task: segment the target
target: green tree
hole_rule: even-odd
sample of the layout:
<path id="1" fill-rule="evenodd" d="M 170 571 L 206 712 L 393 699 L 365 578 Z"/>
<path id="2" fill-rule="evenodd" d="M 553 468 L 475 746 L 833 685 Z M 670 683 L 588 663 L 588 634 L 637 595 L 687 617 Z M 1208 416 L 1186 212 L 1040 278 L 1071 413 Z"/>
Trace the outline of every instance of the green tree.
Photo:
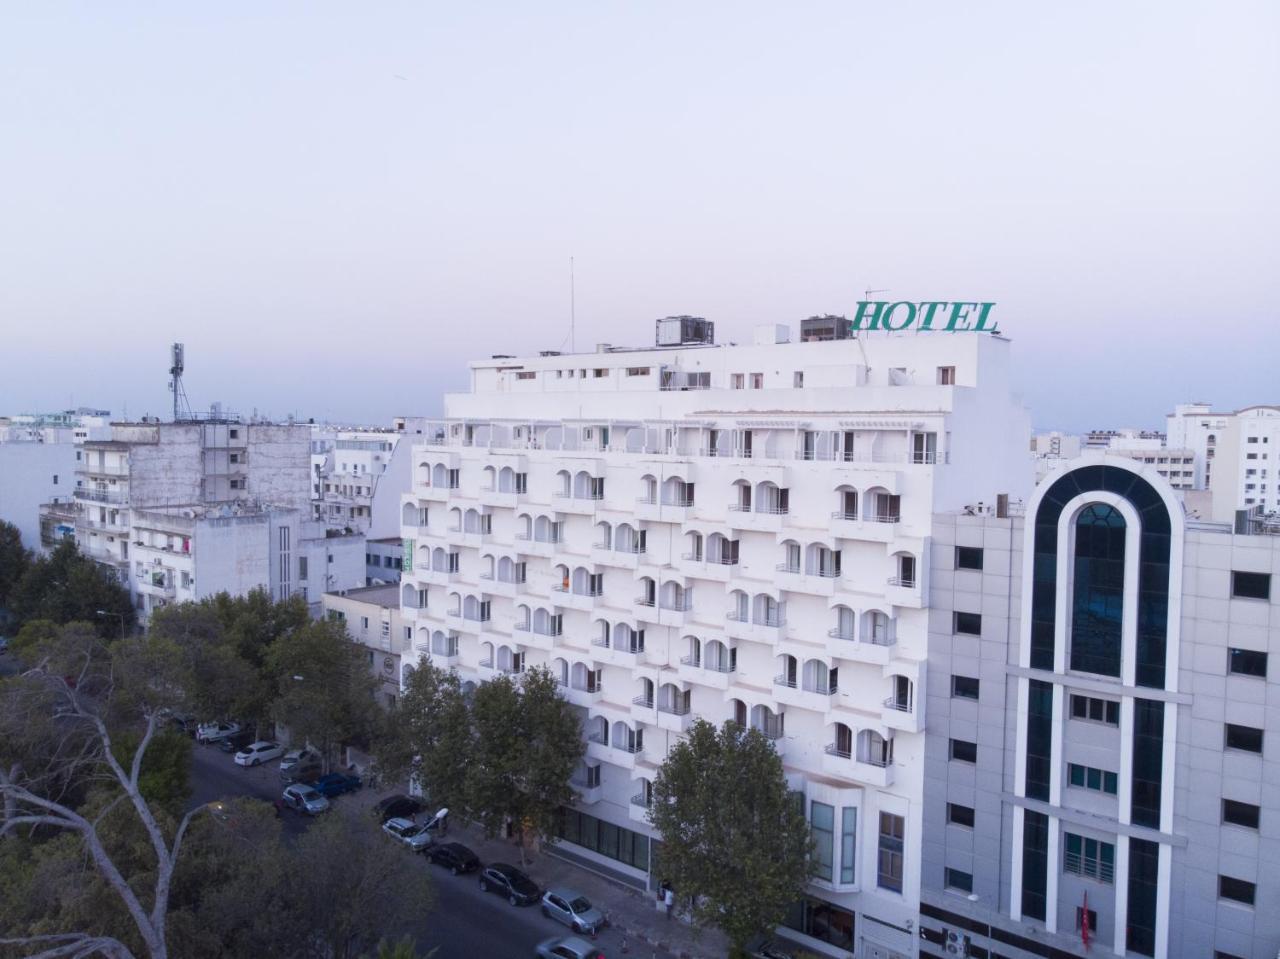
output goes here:
<path id="1" fill-rule="evenodd" d="M 31 563 L 31 553 L 22 544 L 20 532 L 16 526 L 0 520 L 0 610 L 8 606 L 11 593 Z"/>
<path id="2" fill-rule="evenodd" d="M 469 708 L 456 672 L 439 668 L 423 657 L 407 677 L 398 703 L 388 715 L 377 741 L 377 765 L 386 779 L 415 777 L 433 803 L 451 808 L 460 818 L 467 818 L 467 771 L 475 751 Z"/>
<path id="3" fill-rule="evenodd" d="M 685 738 L 673 746 L 654 780 L 649 818 L 663 839 L 655 870 L 672 883 L 682 902 L 688 903 L 696 924 L 719 926 L 736 948 L 742 948 L 750 937 L 781 923 L 789 906 L 802 895 L 809 872 L 810 833 L 802 809 L 788 790 L 780 758 L 769 740 L 758 732 L 727 721 L 719 730 L 705 720 L 696 720 Z"/>
<path id="4" fill-rule="evenodd" d="M 92 623 L 102 638 L 117 638 L 132 631 L 137 618 L 128 592 L 113 574 L 80 552 L 73 540 L 63 540 L 48 557 L 36 557 L 10 592 L 10 612 L 22 623 L 36 619 L 46 619 L 58 624 L 80 621 Z"/>
<path id="5" fill-rule="evenodd" d="M 379 680 L 369 671 L 366 649 L 351 640 L 343 623 L 326 619 L 307 623 L 286 633 L 273 642 L 266 655 L 266 668 L 276 679 L 275 719 L 287 725 L 295 741 L 308 741 L 318 747 L 327 764 L 338 744 L 352 740 L 368 740 L 382 717 L 375 696 Z"/>
<path id="6" fill-rule="evenodd" d="M 467 771 L 467 811 L 492 837 L 510 822 L 523 840 L 549 838 L 553 833 L 558 808 L 572 800 L 573 792 L 568 779 L 585 752 L 580 726 L 569 705 L 559 696 L 553 675 L 542 667 L 525 672 L 519 686 L 504 674 L 478 687 L 474 695 L 471 708 L 474 734 L 473 759 Z M 524 841 L 520 842 L 523 861 Z"/>

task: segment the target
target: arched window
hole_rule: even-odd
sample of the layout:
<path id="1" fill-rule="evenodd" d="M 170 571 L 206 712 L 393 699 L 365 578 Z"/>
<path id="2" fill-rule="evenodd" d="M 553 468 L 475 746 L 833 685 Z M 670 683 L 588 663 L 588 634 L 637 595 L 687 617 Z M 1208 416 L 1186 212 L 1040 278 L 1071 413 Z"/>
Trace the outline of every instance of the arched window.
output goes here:
<path id="1" fill-rule="evenodd" d="M 1081 510 L 1075 524 L 1071 634 L 1071 669 L 1118 677 L 1121 666 L 1121 631 L 1123 611 L 1126 523 L 1120 512 L 1110 505 L 1094 503 Z"/>

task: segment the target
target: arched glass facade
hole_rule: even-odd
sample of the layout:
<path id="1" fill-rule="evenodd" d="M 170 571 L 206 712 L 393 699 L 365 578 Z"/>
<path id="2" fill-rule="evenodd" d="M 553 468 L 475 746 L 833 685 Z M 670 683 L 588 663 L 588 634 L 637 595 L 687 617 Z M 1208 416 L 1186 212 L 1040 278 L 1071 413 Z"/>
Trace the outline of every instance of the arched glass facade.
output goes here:
<path id="1" fill-rule="evenodd" d="M 1071 628 L 1070 659 L 1071 669 L 1118 677 L 1121 670 L 1121 632 L 1122 626 L 1126 523 L 1119 511 L 1110 505 L 1095 503 L 1085 507 L 1076 519 Z"/>

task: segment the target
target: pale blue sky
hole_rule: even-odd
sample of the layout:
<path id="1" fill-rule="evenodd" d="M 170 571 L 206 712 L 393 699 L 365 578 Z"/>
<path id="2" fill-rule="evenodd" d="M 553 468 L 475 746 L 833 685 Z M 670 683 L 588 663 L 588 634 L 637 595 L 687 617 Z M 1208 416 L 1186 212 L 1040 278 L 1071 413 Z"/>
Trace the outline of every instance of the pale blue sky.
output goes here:
<path id="1" fill-rule="evenodd" d="M 167 343 L 185 340 L 192 403 L 355 420 L 438 410 L 440 390 L 459 385 L 465 358 L 562 346 L 568 331 L 568 257 L 577 258 L 578 345 L 649 342 L 654 317 L 687 312 L 714 318 L 722 339 L 749 337 L 751 325 L 852 310 L 863 288 L 890 288 L 895 299 L 994 299 L 1000 327 L 1014 339 L 1018 381 L 1040 427 L 1153 424 L 1179 400 L 1206 399 L 1225 407 L 1280 400 L 1274 368 L 1279 352 L 1280 7 L 1271 2 L 925 3 L 66 3 L 44 0 L 0 11 L 0 412 L 92 403 L 135 415 L 166 410 Z"/>

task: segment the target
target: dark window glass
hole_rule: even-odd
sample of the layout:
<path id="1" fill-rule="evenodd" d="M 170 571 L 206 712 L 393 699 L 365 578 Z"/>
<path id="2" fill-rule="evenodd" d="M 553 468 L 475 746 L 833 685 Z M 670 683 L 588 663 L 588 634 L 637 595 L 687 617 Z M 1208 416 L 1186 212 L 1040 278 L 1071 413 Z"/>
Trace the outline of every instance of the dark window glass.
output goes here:
<path id="1" fill-rule="evenodd" d="M 1232 590 L 1231 594 L 1233 598 L 1245 598 L 1269 600 L 1271 576 L 1267 573 L 1259 573 L 1236 571 L 1232 571 Z"/>
<path id="2" fill-rule="evenodd" d="M 1120 676 L 1120 639 L 1123 604 L 1126 523 L 1119 511 L 1109 505 L 1091 504 L 1082 510 L 1076 522 L 1076 547 L 1074 561 L 1074 593 L 1072 602 L 1071 645 L 1071 669 L 1112 676 Z"/>
<path id="3" fill-rule="evenodd" d="M 1267 674 L 1267 653 L 1235 648 L 1229 648 L 1228 671 L 1231 673 L 1265 678 Z"/>
<path id="4" fill-rule="evenodd" d="M 954 615 L 954 632 L 960 634 L 981 635 L 981 614 L 956 611 Z"/>
<path id="5" fill-rule="evenodd" d="M 971 807 L 953 803 L 949 803 L 947 808 L 948 812 L 948 822 L 951 823 L 971 828 L 974 826 L 975 810 Z"/>
<path id="6" fill-rule="evenodd" d="M 1029 711 L 1027 729 L 1026 794 L 1030 798 L 1048 801 L 1049 795 L 1050 768 L 1052 761 L 1052 711 L 1053 687 L 1051 683 L 1034 680 L 1029 683 Z"/>
<path id="7" fill-rule="evenodd" d="M 1163 702 L 1140 699 L 1134 699 L 1134 723 L 1131 819 L 1133 823 L 1154 828 L 1160 828 L 1164 711 Z"/>
<path id="8" fill-rule="evenodd" d="M 1080 695 L 1071 695 L 1070 700 L 1071 718 L 1105 723 L 1111 725 L 1119 725 L 1119 701 L 1104 700 Z"/>
<path id="9" fill-rule="evenodd" d="M 1259 829 L 1260 811 L 1260 806 L 1233 800 L 1223 799 L 1222 819 L 1224 823 L 1238 825 L 1253 829 Z"/>
<path id="10" fill-rule="evenodd" d="M 975 570 L 979 571 L 983 569 L 983 548 L 956 546 L 955 569 Z"/>
<path id="11" fill-rule="evenodd" d="M 952 675 L 952 698 L 978 699 L 980 682 L 977 678 L 957 675 Z"/>
<path id="12" fill-rule="evenodd" d="M 1251 882 L 1226 876 L 1219 875 L 1219 897 L 1249 905 L 1254 905 L 1256 892 L 1256 885 Z"/>
<path id="13" fill-rule="evenodd" d="M 1022 890 L 1022 912 L 1025 917 L 1044 921 L 1046 914 L 1046 895 L 1047 879 L 1048 817 L 1041 813 L 1028 810 L 1024 815 Z"/>
<path id="14" fill-rule="evenodd" d="M 855 948 L 854 931 L 855 918 L 853 913 L 821 900 L 803 898 L 792 905 L 788 910 L 782 924 L 797 931 L 850 952 Z"/>
<path id="15" fill-rule="evenodd" d="M 1147 840 L 1130 839 L 1130 852 L 1128 892 L 1128 923 L 1126 945 L 1128 950 L 1143 955 L 1154 956 L 1157 889 L 1159 876 L 1158 865 L 1158 844 Z"/>
<path id="16" fill-rule="evenodd" d="M 971 763 L 976 763 L 977 757 L 977 744 L 972 742 L 954 739 L 951 739 L 951 759 Z"/>
<path id="17" fill-rule="evenodd" d="M 949 868 L 945 870 L 945 883 L 946 887 L 958 890 L 967 893 L 971 893 L 973 888 L 973 878 L 971 873 Z"/>
<path id="18" fill-rule="evenodd" d="M 1236 955 L 1218 950 L 1215 950 L 1214 955 L 1214 959 L 1244 959 Z"/>
<path id="19" fill-rule="evenodd" d="M 1226 724 L 1225 741 L 1226 748 L 1261 753 L 1263 749 L 1263 731 L 1256 728 L 1231 724 Z"/>

